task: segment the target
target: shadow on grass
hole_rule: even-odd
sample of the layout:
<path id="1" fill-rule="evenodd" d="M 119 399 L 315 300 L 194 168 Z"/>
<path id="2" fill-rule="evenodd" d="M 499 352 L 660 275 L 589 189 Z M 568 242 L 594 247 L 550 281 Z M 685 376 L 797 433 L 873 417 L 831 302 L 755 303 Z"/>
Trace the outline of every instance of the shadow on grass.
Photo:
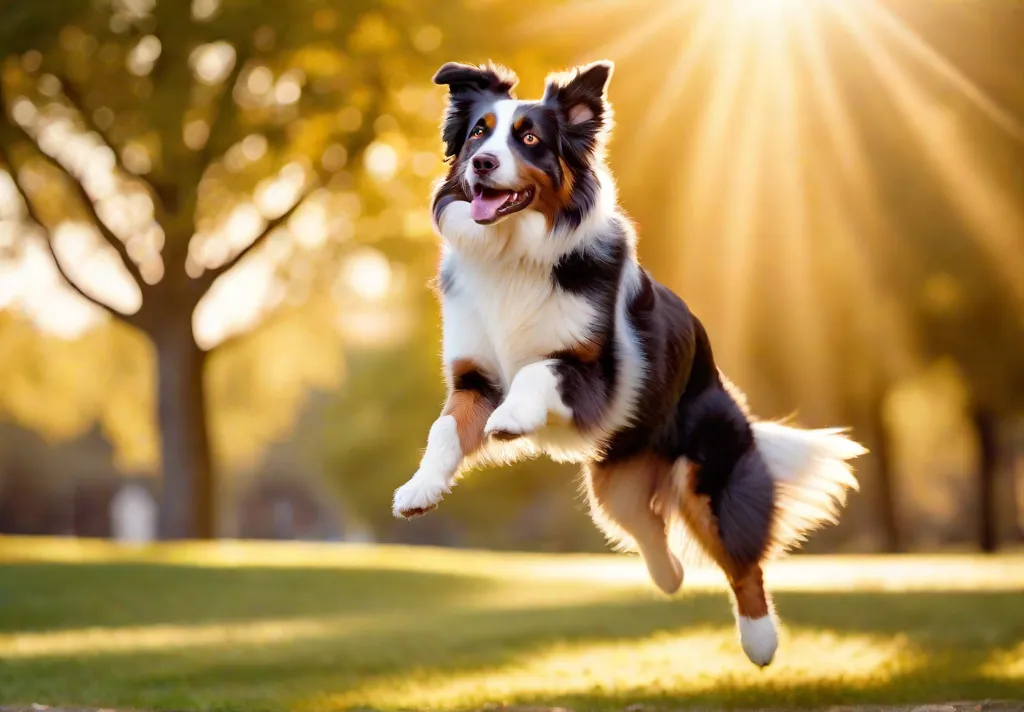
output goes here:
<path id="1" fill-rule="evenodd" d="M 60 631 L 93 627 L 226 625 L 243 632 L 263 620 L 297 618 L 320 621 L 297 636 L 266 642 L 228 640 L 135 650 L 70 649 L 11 656 L 0 664 L 0 701 L 136 706 L 170 709 L 285 710 L 298 703 L 411 676 L 427 680 L 489 671 L 520 663 L 556 645 L 635 644 L 657 634 L 682 635 L 695 630 L 732 628 L 726 593 L 697 592 L 669 600 L 648 592 L 610 590 L 602 600 L 566 601 L 567 587 L 539 581 L 498 581 L 467 575 L 364 569 L 205 568 L 174 565 L 60 565 L 12 564 L 0 570 L 0 631 L 58 636 Z M 903 593 L 779 593 L 775 599 L 780 615 L 791 630 L 833 631 L 838 635 L 900 636 L 919 658 L 915 664 L 868 681 L 840 677 L 776 682 L 744 661 L 738 645 L 726 671 L 704 687 L 684 691 L 668 687 L 657 692 L 602 690 L 570 695 L 521 693 L 508 701 L 565 705 L 579 709 L 616 709 L 639 701 L 666 707 L 691 704 L 749 706 L 919 702 L 975 698 L 1024 698 L 1024 687 L 1017 682 L 992 680 L 981 669 L 995 651 L 1009 651 L 1024 639 L 1024 596 L 1016 592 L 935 592 Z M 525 586 L 533 587 L 533 605 L 524 605 L 517 597 Z M 473 602 L 480 593 L 488 595 L 485 607 Z M 776 666 L 787 664 L 785 647 Z"/>

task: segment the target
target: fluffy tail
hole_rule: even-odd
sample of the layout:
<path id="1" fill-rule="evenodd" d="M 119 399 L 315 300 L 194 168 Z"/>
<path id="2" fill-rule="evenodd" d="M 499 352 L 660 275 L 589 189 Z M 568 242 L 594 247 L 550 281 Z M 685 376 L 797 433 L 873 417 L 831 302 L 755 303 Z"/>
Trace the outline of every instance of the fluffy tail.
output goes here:
<path id="1" fill-rule="evenodd" d="M 839 511 L 845 503 L 847 491 L 859 488 L 848 461 L 868 452 L 863 446 L 847 437 L 843 429 L 806 430 L 770 422 L 753 422 L 752 427 L 756 446 L 776 484 L 776 513 L 771 536 L 770 553 L 777 555 L 800 544 L 810 532 L 826 524 L 836 523 Z"/>

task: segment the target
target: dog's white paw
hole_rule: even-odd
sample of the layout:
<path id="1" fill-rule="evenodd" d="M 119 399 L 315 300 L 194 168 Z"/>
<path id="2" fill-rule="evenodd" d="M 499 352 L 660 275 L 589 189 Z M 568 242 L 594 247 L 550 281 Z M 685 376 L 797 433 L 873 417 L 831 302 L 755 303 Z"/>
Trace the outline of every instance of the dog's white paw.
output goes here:
<path id="1" fill-rule="evenodd" d="M 415 476 L 395 491 L 393 503 L 393 513 L 395 517 L 407 519 L 425 514 L 437 507 L 446 493 L 450 491 L 450 487 L 440 480 L 424 477 L 418 472 Z"/>
<path id="2" fill-rule="evenodd" d="M 741 647 L 749 659 L 761 668 L 770 664 L 774 657 L 778 646 L 778 636 L 774 620 L 770 614 L 757 619 L 753 619 L 743 616 L 737 618 L 740 637 Z"/>
<path id="3" fill-rule="evenodd" d="M 501 440 L 511 440 L 526 435 L 532 434 L 545 425 L 547 420 L 547 409 L 540 400 L 513 397 L 508 399 L 492 413 L 485 426 L 485 436 L 491 436 Z"/>

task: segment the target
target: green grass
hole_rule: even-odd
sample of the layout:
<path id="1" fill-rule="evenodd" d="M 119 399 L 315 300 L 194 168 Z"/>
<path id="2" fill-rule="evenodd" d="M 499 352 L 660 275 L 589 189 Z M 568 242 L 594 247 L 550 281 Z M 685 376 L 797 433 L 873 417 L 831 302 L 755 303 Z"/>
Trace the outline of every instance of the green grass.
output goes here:
<path id="1" fill-rule="evenodd" d="M 473 709 L 489 702 L 569 706 L 581 710 L 621 709 L 637 702 L 655 706 L 779 707 L 866 703 L 919 703 L 966 699 L 1024 699 L 1024 557 L 800 557 L 773 565 L 768 574 L 785 628 L 776 663 L 762 672 L 746 661 L 734 637 L 728 598 L 714 572 L 688 571 L 683 593 L 670 599 L 652 590 L 637 559 L 621 556 L 546 556 L 395 548 L 260 544 L 166 545 L 133 552 L 95 541 L 0 539 L 0 703 L 55 703 L 176 709 L 289 710 L 304 712 L 343 709 Z"/>

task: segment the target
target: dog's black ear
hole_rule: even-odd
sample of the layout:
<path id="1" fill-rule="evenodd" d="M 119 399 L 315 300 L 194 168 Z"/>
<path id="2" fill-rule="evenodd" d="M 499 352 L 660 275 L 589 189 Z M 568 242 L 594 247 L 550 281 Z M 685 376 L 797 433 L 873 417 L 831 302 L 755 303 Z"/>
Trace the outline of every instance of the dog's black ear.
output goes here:
<path id="1" fill-rule="evenodd" d="M 479 66 L 461 63 L 449 62 L 442 66 L 435 74 L 433 78 L 434 83 L 440 85 L 448 85 L 453 95 L 470 91 L 487 91 L 500 95 L 510 96 L 512 91 L 518 82 L 518 77 L 508 68 L 491 63 L 485 66 Z"/>
<path id="2" fill-rule="evenodd" d="M 607 87 L 613 73 L 614 65 L 611 61 L 601 60 L 577 68 L 569 72 L 548 76 L 543 102 L 555 107 L 559 113 L 568 142 L 574 147 L 591 152 L 597 147 L 611 125 L 612 112 L 607 97 Z"/>
<path id="3" fill-rule="evenodd" d="M 449 105 L 442 126 L 442 139 L 445 144 L 445 157 L 450 158 L 458 155 L 467 137 L 471 110 L 475 102 L 488 98 L 493 99 L 507 99 L 512 97 L 512 92 L 518 81 L 518 77 L 510 69 L 493 63 L 480 66 L 454 62 L 443 65 L 435 74 L 433 80 L 435 84 L 448 86 L 450 91 Z"/>

